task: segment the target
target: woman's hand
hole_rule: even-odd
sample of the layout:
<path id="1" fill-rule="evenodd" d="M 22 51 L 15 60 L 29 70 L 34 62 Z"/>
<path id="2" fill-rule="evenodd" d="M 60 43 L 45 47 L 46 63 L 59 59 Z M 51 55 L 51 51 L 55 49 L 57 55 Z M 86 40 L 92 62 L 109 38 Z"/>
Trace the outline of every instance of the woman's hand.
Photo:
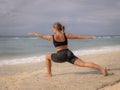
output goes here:
<path id="1" fill-rule="evenodd" d="M 31 32 L 27 34 L 35 36 L 38 34 L 34 32 Z"/>
<path id="2" fill-rule="evenodd" d="M 94 36 L 88 36 L 85 38 L 90 39 L 92 39 L 96 37 Z"/>

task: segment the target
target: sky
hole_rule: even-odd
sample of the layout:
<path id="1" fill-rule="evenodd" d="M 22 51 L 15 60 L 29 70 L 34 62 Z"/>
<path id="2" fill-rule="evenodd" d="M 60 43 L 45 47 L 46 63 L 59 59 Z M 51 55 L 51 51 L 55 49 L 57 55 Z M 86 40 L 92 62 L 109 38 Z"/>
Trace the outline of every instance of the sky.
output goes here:
<path id="1" fill-rule="evenodd" d="M 66 28 L 66 32 L 75 34 L 88 35 L 120 35 L 120 0 L 0 0 L 0 35 L 27 35 L 28 32 L 37 32 L 45 34 L 51 34 L 53 33 L 52 28 L 54 23 L 57 22 L 61 22 Z"/>

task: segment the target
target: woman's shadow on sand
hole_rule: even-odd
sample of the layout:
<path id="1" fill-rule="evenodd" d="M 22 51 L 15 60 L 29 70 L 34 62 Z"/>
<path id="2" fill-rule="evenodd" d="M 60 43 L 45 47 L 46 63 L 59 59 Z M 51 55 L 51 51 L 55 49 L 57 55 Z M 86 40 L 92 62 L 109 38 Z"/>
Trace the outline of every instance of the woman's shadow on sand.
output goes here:
<path id="1" fill-rule="evenodd" d="M 71 72 L 59 74 L 58 74 L 52 76 L 58 76 L 61 75 L 59 76 L 64 75 L 87 75 L 91 74 L 89 75 L 96 74 L 101 74 L 101 72 L 96 70 L 89 70 L 91 71 L 81 72 Z M 108 69 L 108 75 L 114 75 L 113 71 L 120 70 L 120 68 L 110 68 L 112 69 Z"/>
<path id="2" fill-rule="evenodd" d="M 58 76 L 61 75 L 59 76 L 64 75 L 82 75 L 95 74 L 102 74 L 98 71 L 87 71 L 85 72 L 70 72 L 59 74 L 54 75 L 54 76 Z"/>

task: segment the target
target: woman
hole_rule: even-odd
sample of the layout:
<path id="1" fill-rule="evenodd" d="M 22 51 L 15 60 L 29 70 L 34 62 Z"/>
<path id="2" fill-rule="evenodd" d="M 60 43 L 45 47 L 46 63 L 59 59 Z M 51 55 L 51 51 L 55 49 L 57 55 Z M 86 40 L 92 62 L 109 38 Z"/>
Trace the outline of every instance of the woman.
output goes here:
<path id="1" fill-rule="evenodd" d="M 63 32 L 65 31 L 65 27 L 63 26 L 58 22 L 56 22 L 53 26 L 54 35 L 45 35 L 38 33 L 32 32 L 34 33 L 30 33 L 30 35 L 36 36 L 41 38 L 46 39 L 50 41 L 53 41 L 54 47 L 55 45 L 56 53 L 51 53 L 46 55 L 46 59 L 47 73 L 45 76 L 48 77 L 52 77 L 51 66 L 51 60 L 55 62 L 61 63 L 64 62 L 68 62 L 81 67 L 86 67 L 96 69 L 100 71 L 101 71 L 101 73 L 105 76 L 107 76 L 107 69 L 91 62 L 86 62 L 75 56 L 68 48 L 68 40 L 66 39 L 91 39 L 95 37 L 91 36 L 88 36 L 74 35 Z"/>

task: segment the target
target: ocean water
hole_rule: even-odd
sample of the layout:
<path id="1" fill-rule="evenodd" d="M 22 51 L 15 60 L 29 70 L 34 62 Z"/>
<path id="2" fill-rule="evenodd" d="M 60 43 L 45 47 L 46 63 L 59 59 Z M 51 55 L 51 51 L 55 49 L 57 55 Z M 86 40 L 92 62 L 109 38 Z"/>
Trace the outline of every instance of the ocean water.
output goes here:
<path id="1" fill-rule="evenodd" d="M 29 36 L 0 36 L 0 66 L 3 65 L 17 64 L 21 63 L 38 62 L 45 60 L 45 54 L 53 52 L 55 52 L 55 50 L 53 45 L 51 41 L 44 40 L 40 38 Z M 105 51 L 120 50 L 120 36 L 96 36 L 96 38 L 92 39 L 85 39 L 73 40 L 69 40 L 69 49 L 71 49 L 75 54 L 76 55 L 80 55 L 91 54 Z"/>

